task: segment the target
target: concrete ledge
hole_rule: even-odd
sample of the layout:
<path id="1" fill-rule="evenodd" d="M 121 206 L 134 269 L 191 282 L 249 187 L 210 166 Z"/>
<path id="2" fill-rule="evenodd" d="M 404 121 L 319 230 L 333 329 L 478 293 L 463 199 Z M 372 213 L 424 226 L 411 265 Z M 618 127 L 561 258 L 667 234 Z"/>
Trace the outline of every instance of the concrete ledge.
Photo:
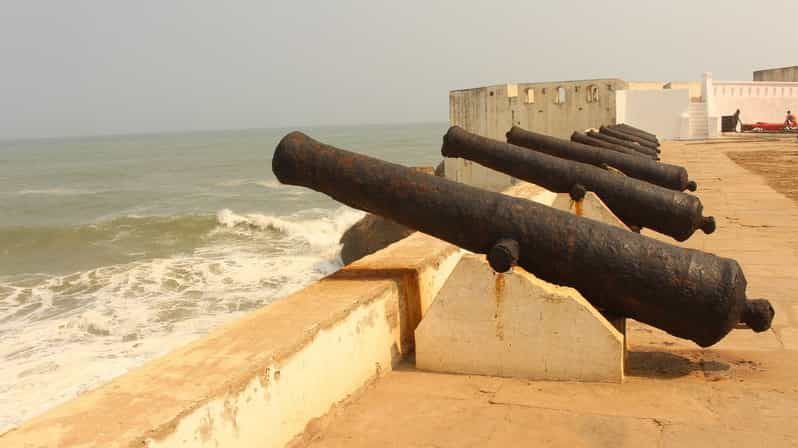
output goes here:
<path id="1" fill-rule="evenodd" d="M 429 311 L 416 330 L 416 365 L 418 369 L 449 373 L 477 374 L 543 380 L 622 382 L 624 373 L 625 340 L 623 335 L 574 289 L 552 285 L 517 267 L 510 273 L 496 274 L 482 256 L 469 255 L 462 258 L 442 289 Z"/>

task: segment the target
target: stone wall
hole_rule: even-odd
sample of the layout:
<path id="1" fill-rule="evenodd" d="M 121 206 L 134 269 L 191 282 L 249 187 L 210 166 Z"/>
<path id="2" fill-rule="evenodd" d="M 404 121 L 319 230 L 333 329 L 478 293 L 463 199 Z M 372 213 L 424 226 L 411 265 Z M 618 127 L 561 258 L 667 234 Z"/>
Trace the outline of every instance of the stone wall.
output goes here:
<path id="1" fill-rule="evenodd" d="M 798 82 L 798 66 L 790 66 L 792 67 L 787 67 L 768 69 L 756 71 L 753 74 L 753 81 L 770 81 L 793 82 Z"/>
<path id="2" fill-rule="evenodd" d="M 530 130 L 568 139 L 574 130 L 580 130 L 616 123 L 616 92 L 627 88 L 627 83 L 619 79 L 596 79 L 590 80 L 534 83 L 502 84 L 450 92 L 450 124 L 459 126 L 471 132 L 498 140 L 505 140 L 505 133 L 514 125 Z M 510 177 L 461 159 L 446 159 L 446 177 L 465 183 L 499 192 L 513 183 Z"/>

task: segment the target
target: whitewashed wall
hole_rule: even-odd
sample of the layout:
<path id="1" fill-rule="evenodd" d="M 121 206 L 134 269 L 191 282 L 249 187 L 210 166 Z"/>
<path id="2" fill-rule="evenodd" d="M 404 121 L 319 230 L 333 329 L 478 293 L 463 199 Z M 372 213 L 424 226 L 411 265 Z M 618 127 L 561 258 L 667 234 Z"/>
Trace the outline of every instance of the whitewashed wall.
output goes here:
<path id="1" fill-rule="evenodd" d="M 655 134 L 659 137 L 665 139 L 679 139 L 683 134 L 682 116 L 687 113 L 690 102 L 690 89 L 661 89 L 659 90 L 628 90 L 616 92 L 616 120 L 620 123 L 626 123 Z"/>
<path id="2" fill-rule="evenodd" d="M 741 109 L 741 118 L 744 123 L 753 123 L 758 121 L 779 123 L 784 121 L 786 111 L 791 109 L 794 113 L 798 113 L 798 82 L 766 82 L 744 81 L 739 82 L 721 81 L 713 81 L 712 90 L 714 111 L 718 115 L 732 115 L 737 109 Z"/>

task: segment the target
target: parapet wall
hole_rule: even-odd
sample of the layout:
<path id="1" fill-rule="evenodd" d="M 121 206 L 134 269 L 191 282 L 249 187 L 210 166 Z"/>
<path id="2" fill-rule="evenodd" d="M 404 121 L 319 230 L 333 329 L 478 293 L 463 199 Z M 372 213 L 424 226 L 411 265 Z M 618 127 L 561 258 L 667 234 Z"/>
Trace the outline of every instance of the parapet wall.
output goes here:
<path id="1" fill-rule="evenodd" d="M 753 72 L 753 80 L 758 81 L 792 82 L 798 82 L 798 66 L 793 66 L 789 67 L 785 67 L 760 70 Z"/>
<path id="2" fill-rule="evenodd" d="M 798 111 L 798 82 L 781 82 L 773 81 L 765 82 L 743 81 L 713 81 L 712 92 L 714 104 L 714 112 L 718 115 L 733 115 L 738 108 L 741 112 L 741 119 L 746 123 L 754 123 L 759 121 L 780 123 L 784 122 L 787 110 Z"/>

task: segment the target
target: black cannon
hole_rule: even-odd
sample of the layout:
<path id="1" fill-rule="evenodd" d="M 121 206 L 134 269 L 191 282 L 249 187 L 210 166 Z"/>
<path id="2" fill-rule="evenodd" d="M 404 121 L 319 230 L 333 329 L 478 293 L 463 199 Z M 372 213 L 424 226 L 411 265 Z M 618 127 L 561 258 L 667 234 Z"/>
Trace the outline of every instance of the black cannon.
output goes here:
<path id="1" fill-rule="evenodd" d="M 637 136 L 642 138 L 658 146 L 660 145 L 659 139 L 655 135 L 643 130 L 624 123 L 621 123 L 611 127 L 617 128 L 629 134 Z"/>
<path id="2" fill-rule="evenodd" d="M 473 161 L 487 167 L 539 185 L 557 193 L 569 193 L 583 189 L 595 192 L 625 224 L 648 228 L 673 237 L 679 241 L 687 240 L 699 227 L 705 233 L 712 233 L 715 229 L 715 218 L 702 216 L 703 206 L 697 197 L 610 172 L 591 165 L 555 157 L 470 133 L 454 125 L 443 138 L 442 153 L 445 157 L 459 157 Z"/>
<path id="3" fill-rule="evenodd" d="M 635 143 L 643 147 L 659 152 L 658 144 L 654 144 L 641 138 L 627 133 L 617 128 L 611 128 L 606 126 L 602 126 L 598 129 L 600 133 L 623 140 Z"/>
<path id="4" fill-rule="evenodd" d="M 648 148 L 627 140 L 618 139 L 594 130 L 590 130 L 586 133 L 589 137 L 628 148 L 637 152 L 653 157 L 659 157 L 659 153 L 655 150 Z"/>
<path id="5" fill-rule="evenodd" d="M 571 134 L 571 141 L 574 142 L 596 147 L 600 147 L 633 156 L 642 157 L 654 160 L 659 160 L 659 158 L 656 154 L 652 155 L 634 150 L 625 146 L 619 145 L 595 138 L 580 132 L 576 131 Z"/>
<path id="6" fill-rule="evenodd" d="M 308 187 L 326 194 L 347 205 L 379 215 L 477 253 L 487 254 L 492 267 L 502 272 L 515 263 L 544 280 L 576 288 L 598 308 L 610 313 L 639 320 L 706 347 L 719 341 L 741 321 L 757 332 L 768 329 L 774 313 L 767 300 L 747 300 L 745 295 L 746 281 L 740 267 L 735 261 L 699 251 L 681 248 L 595 221 L 583 218 L 529 201 L 483 190 L 322 144 L 299 132 L 293 132 L 284 137 L 276 148 L 271 167 L 281 183 Z"/>
<path id="7" fill-rule="evenodd" d="M 514 126 L 505 134 L 509 143 L 549 154 L 553 156 L 598 166 L 608 165 L 619 170 L 628 176 L 677 191 L 689 190 L 694 192 L 697 186 L 695 182 L 689 181 L 687 172 L 683 167 L 661 163 L 600 148 L 569 141 L 529 131 Z"/>

